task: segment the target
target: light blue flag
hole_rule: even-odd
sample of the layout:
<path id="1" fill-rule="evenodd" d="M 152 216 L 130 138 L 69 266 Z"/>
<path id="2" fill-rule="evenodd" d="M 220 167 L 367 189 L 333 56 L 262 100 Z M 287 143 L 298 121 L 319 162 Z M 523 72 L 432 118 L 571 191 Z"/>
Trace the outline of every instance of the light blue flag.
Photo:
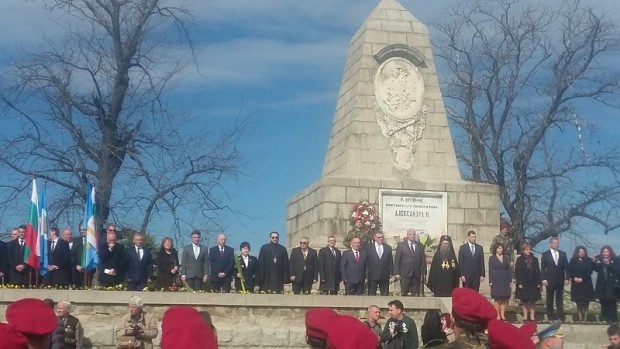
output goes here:
<path id="1" fill-rule="evenodd" d="M 47 222 L 46 199 L 46 187 L 44 187 L 39 202 L 39 211 L 38 215 L 39 217 L 38 230 L 37 249 L 36 253 L 39 258 L 39 269 L 40 275 L 45 276 L 48 271 L 48 249 Z"/>
<path id="2" fill-rule="evenodd" d="M 84 214 L 84 219 L 82 227 L 86 229 L 86 243 L 83 249 L 80 264 L 86 271 L 95 269 L 99 264 L 99 260 L 97 251 L 98 247 L 98 243 L 95 220 L 95 189 L 89 182 L 87 185 L 87 193 L 86 204 Z"/>

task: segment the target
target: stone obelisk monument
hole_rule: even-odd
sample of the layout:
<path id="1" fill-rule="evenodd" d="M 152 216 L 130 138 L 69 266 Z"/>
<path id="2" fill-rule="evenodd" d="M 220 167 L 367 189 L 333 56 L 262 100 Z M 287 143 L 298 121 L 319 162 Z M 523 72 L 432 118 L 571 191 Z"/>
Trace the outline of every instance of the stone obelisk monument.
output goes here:
<path id="1" fill-rule="evenodd" d="M 478 241 L 487 249 L 499 226 L 499 198 L 496 186 L 463 181 L 460 175 L 437 76 L 427 28 L 415 18 L 396 0 L 382 0 L 351 40 L 321 179 L 289 199 L 287 213 L 288 246 L 295 246 L 301 236 L 307 236 L 315 247 L 324 246 L 328 235 L 336 235 L 340 243 L 351 228 L 350 217 L 354 205 L 366 201 L 373 205 L 381 219 L 387 242 L 393 245 L 405 235 L 408 227 L 435 238 L 443 234 L 451 235 L 456 249 L 466 238 L 467 231 L 472 230 L 478 232 Z"/>

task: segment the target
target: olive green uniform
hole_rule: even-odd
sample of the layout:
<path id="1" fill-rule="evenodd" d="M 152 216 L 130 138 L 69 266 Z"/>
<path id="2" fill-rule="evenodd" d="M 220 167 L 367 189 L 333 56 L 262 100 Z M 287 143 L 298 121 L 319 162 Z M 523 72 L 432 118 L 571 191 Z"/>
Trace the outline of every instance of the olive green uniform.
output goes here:
<path id="1" fill-rule="evenodd" d="M 348 248 L 350 248 L 352 239 L 355 238 L 359 238 L 361 243 L 361 247 L 364 247 L 365 245 L 373 242 L 372 238 L 372 234 L 368 231 L 366 231 L 353 229 L 347 233 L 347 235 L 343 241 L 344 246 Z"/>
<path id="2" fill-rule="evenodd" d="M 503 254 L 509 257 L 512 262 L 512 258 L 513 254 L 515 248 L 513 239 L 507 234 L 503 235 L 505 234 L 500 233 L 494 237 L 492 243 L 490 247 L 490 252 L 492 255 L 496 252 L 493 249 L 496 243 L 501 243 L 501 244 L 503 248 Z"/>
<path id="3" fill-rule="evenodd" d="M 450 343 L 445 343 L 433 348 L 444 349 L 488 349 L 488 337 L 484 334 L 478 334 L 477 338 L 473 338 L 466 333 L 462 333 L 454 342 Z"/>

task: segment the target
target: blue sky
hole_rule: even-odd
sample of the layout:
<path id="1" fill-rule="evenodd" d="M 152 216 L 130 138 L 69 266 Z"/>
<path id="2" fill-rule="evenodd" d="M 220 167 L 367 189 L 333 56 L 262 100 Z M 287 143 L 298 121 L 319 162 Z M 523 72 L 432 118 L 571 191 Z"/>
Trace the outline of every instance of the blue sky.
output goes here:
<path id="1" fill-rule="evenodd" d="M 222 214 L 224 230 L 229 236 L 229 244 L 236 248 L 242 240 L 249 240 L 256 254 L 260 245 L 267 242 L 270 230 L 279 231 L 285 241 L 285 216 L 287 199 L 320 178 L 334 111 L 350 39 L 380 0 L 320 0 L 310 1 L 268 0 L 246 1 L 196 0 L 188 1 L 176 0 L 172 2 L 189 8 L 196 21 L 191 34 L 199 54 L 197 64 L 203 76 L 190 68 L 182 72 L 176 83 L 173 99 L 180 109 L 189 112 L 196 123 L 211 123 L 218 128 L 227 124 L 238 115 L 247 118 L 247 131 L 239 147 L 244 158 L 243 169 L 245 175 L 236 182 L 226 182 L 231 207 L 238 213 Z M 16 47 L 31 49 L 40 43 L 39 32 L 43 29 L 49 37 L 60 35 L 39 0 L 31 1 L 10 0 L 0 15 L 0 54 L 15 52 Z M 424 24 L 437 18 L 446 7 L 455 4 L 456 0 L 433 1 L 401 0 L 402 5 Z M 168 228 L 165 222 L 160 222 L 150 230 L 162 235 Z M 585 2 L 613 4 L 614 0 L 592 0 Z M 187 55 L 186 48 L 179 48 L 178 56 Z M 14 222 L 3 222 L 2 227 L 8 228 Z"/>

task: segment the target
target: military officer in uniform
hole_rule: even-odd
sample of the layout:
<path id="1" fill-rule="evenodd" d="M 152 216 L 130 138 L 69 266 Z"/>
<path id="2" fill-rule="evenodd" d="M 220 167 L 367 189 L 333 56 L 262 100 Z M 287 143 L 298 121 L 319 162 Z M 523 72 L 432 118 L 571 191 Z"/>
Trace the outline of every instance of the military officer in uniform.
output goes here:
<path id="1" fill-rule="evenodd" d="M 355 238 L 360 238 L 362 249 L 368 244 L 373 243 L 372 236 L 367 230 L 364 230 L 364 225 L 362 220 L 363 219 L 359 218 L 355 220 L 353 229 L 348 232 L 347 235 L 343 241 L 344 247 L 351 248 L 351 241 Z"/>
<path id="2" fill-rule="evenodd" d="M 493 254 L 496 252 L 492 249 L 497 243 L 501 243 L 504 251 L 503 254 L 508 257 L 512 264 L 513 260 L 512 256 L 513 258 L 513 253 L 515 249 L 515 245 L 513 239 L 511 238 L 509 233 L 510 229 L 510 225 L 506 222 L 502 220 L 500 227 L 500 233 L 494 237 L 492 243 L 490 247 L 490 253 Z"/>

